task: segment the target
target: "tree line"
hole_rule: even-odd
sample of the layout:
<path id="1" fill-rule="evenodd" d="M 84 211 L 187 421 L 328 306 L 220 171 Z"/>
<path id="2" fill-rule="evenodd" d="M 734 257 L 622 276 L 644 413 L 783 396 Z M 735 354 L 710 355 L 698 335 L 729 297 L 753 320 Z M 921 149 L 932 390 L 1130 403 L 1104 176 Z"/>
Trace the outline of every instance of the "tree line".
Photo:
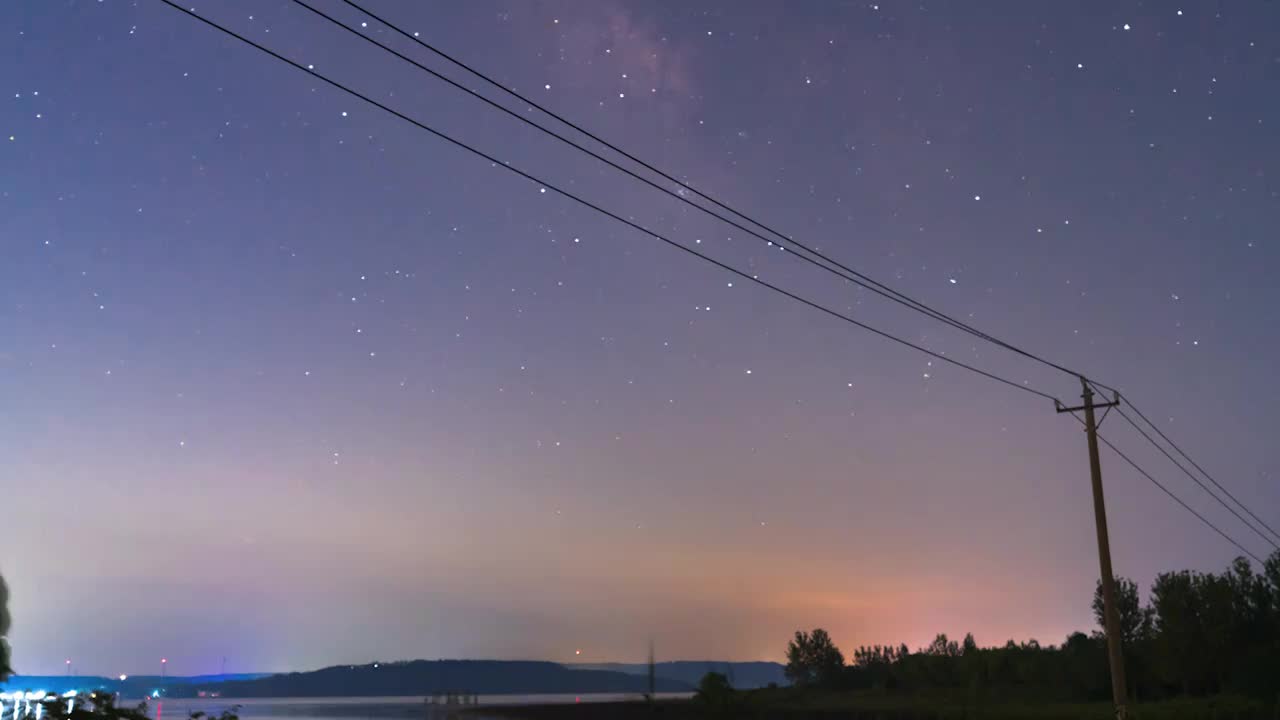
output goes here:
<path id="1" fill-rule="evenodd" d="M 1183 571 L 1161 573 L 1155 580 L 1145 603 L 1134 581 L 1117 577 L 1117 603 L 1130 698 L 1138 701 L 1225 693 L 1246 695 L 1274 702 L 1280 695 L 1280 551 L 1274 552 L 1257 571 L 1245 558 L 1238 558 L 1222 573 Z M 1099 629 L 1090 634 L 1074 632 L 1060 645 L 1041 645 L 1036 640 L 981 648 L 970 633 L 960 643 L 941 633 L 926 647 L 911 651 L 906 645 L 857 647 L 848 663 L 825 630 L 797 632 L 788 647 L 786 675 L 795 685 L 842 689 L 877 689 L 910 691 L 963 690 L 975 695 L 1065 701 L 1096 701 L 1110 698 L 1110 682 L 1103 622 L 1101 582 L 1094 591 L 1092 606 Z"/>
<path id="2" fill-rule="evenodd" d="M 7 641 L 7 636 L 10 625 L 10 616 L 7 608 L 8 602 L 8 589 L 2 576 L 0 576 L 0 682 L 6 681 L 12 672 L 9 663 L 9 647 Z"/>

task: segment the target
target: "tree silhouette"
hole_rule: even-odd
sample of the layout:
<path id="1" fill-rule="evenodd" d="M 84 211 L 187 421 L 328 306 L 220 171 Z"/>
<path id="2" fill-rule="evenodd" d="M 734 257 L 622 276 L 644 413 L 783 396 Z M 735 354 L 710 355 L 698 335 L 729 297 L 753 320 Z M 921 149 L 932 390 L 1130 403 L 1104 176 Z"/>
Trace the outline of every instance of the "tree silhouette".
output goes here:
<path id="1" fill-rule="evenodd" d="M 1204 663 L 1202 632 L 1193 574 L 1186 571 L 1159 574 L 1152 586 L 1152 600 L 1156 615 L 1156 646 L 1162 680 L 1179 684 L 1183 694 L 1198 690 L 1198 679 L 1202 674 L 1201 667 Z"/>
<path id="2" fill-rule="evenodd" d="M 1151 633 L 1154 611 L 1149 607 L 1142 607 L 1137 584 L 1128 578 L 1118 577 L 1115 580 L 1116 602 L 1120 625 L 1120 633 L 1123 647 L 1130 647 L 1149 637 Z M 1104 597 L 1101 580 L 1096 585 L 1092 605 L 1095 619 L 1100 629 L 1105 633 Z"/>
<path id="3" fill-rule="evenodd" d="M 726 675 L 716 672 L 707 672 L 701 679 L 695 696 L 698 701 L 711 705 L 724 705 L 724 700 L 732 694 L 732 687 Z"/>
<path id="4" fill-rule="evenodd" d="M 694 701 L 702 706 L 707 716 L 712 717 L 734 717 L 734 691 L 726 675 L 716 672 L 708 672 L 702 678 L 695 694 Z"/>
<path id="5" fill-rule="evenodd" d="M 9 662 L 10 658 L 9 647 L 6 639 L 11 624 L 11 620 L 8 608 L 8 589 L 2 576 L 0 576 L 0 682 L 6 681 L 12 672 Z"/>
<path id="6" fill-rule="evenodd" d="M 818 628 L 809 633 L 797 631 L 793 640 L 788 645 L 786 675 L 796 686 L 819 685 L 830 685 L 837 679 L 844 667 L 844 657 L 825 630 Z"/>
<path id="7" fill-rule="evenodd" d="M 1142 702 L 1179 696 L 1232 695 L 1266 703 L 1266 717 L 1280 718 L 1280 602 L 1280 553 L 1278 549 L 1258 568 L 1240 557 L 1221 573 L 1184 571 L 1162 573 L 1152 584 L 1146 604 L 1133 580 L 1117 578 L 1117 610 L 1131 698 Z M 916 654 L 901 646 L 858 647 L 852 654 L 853 664 L 836 672 L 815 661 L 819 647 L 831 643 L 826 633 L 816 629 L 813 633 L 798 633 L 788 647 L 787 675 L 798 685 L 820 684 L 841 689 L 878 689 L 916 693 L 941 690 L 963 700 L 974 710 L 990 700 L 1033 698 L 1047 700 L 1104 702 L 1110 695 L 1107 649 L 1102 633 L 1073 633 L 1060 645 L 1010 641 L 1002 646 L 982 648 L 968 635 L 961 644 L 940 633 Z M 1100 628 L 1103 624 L 1101 589 L 1095 588 L 1091 605 Z"/>
<path id="8" fill-rule="evenodd" d="M 1136 698 L 1144 693 L 1142 678 L 1148 675 L 1147 666 L 1151 651 L 1150 644 L 1153 636 L 1155 611 L 1152 607 L 1142 605 L 1138 586 L 1132 579 L 1117 577 L 1115 581 L 1117 613 L 1119 618 L 1121 645 L 1127 671 L 1130 695 Z M 1100 643 L 1105 634 L 1104 598 L 1101 580 L 1095 586 L 1092 609 L 1100 630 L 1096 637 Z"/>
<path id="9" fill-rule="evenodd" d="M 959 645 L 954 641 L 949 640 L 945 633 L 939 633 L 925 651 L 926 654 L 944 657 L 956 657 L 960 655 L 961 651 Z"/>

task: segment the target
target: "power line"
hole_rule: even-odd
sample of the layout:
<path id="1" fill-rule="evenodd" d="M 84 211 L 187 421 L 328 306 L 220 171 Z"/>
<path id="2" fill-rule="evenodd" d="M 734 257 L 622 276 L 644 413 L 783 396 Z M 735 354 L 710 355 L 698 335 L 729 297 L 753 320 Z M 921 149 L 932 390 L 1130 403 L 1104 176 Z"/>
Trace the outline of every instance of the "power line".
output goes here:
<path id="1" fill-rule="evenodd" d="M 796 252 L 794 256 L 901 305 L 1049 367 L 1077 377 L 1082 375 L 1078 372 L 990 335 L 904 294 L 806 245 L 762 222 L 695 188 L 514 90 L 509 88 L 352 0 L 342 0 L 346 4 L 431 52 L 489 84 L 667 180 L 676 184 L 720 208 L 764 230 L 783 242 L 800 249 L 817 259 Z M 377 40 L 366 35 L 300 0 L 292 1 L 355 35 L 524 123 L 700 211 L 772 245 L 775 241 L 723 215 L 690 200 L 682 195 L 652 181 L 458 83 Z M 1110 386 L 1094 381 L 1098 385 L 1115 392 Z"/>
<path id="2" fill-rule="evenodd" d="M 1254 513 L 1216 480 L 1174 442 L 1134 404 L 1130 398 L 1123 396 L 1136 414 L 1182 457 L 1194 467 L 1215 486 L 1273 535 L 1280 539 L 1280 534 L 1273 528 Z M 1274 547 L 1276 543 L 1268 539 Z"/>
<path id="3" fill-rule="evenodd" d="M 1117 447 L 1101 433 L 1097 433 L 1098 439 L 1149 481 L 1207 526 L 1262 566 L 1264 561 L 1214 524 L 1180 498 L 1166 486 L 1161 483 Z M 1082 424 L 1085 423 L 1075 413 L 1071 413 L 1072 417 Z"/>
<path id="4" fill-rule="evenodd" d="M 1016 353 L 1068 374 L 1079 376 L 1077 372 L 994 337 L 885 285 L 841 263 L 677 178 L 513 89 L 505 86 L 478 70 L 352 0 L 342 0 L 346 4 L 427 50 L 494 87 L 671 182 L 675 183 L 720 208 L 768 232 L 778 239 L 809 254 L 793 253 L 798 258 L 897 303 Z M 774 241 L 734 220 L 691 200 L 508 108 L 488 98 L 300 0 L 292 1 L 339 27 L 510 116 L 700 211 L 772 245 Z M 1158 445 L 1127 416 L 1121 415 L 1217 501 L 1274 547 L 1280 548 L 1277 544 L 1242 517 Z M 1280 535 L 1222 486 L 1179 448 L 1148 420 L 1149 424 L 1181 455 L 1246 512 L 1275 535 Z M 1115 388 L 1095 380 L 1089 380 L 1094 387 L 1118 392 Z M 1135 412 L 1146 420 L 1139 409 L 1130 402 Z"/>
<path id="5" fill-rule="evenodd" d="M 681 195 L 546 127 L 465 86 L 435 70 L 420 63 L 389 46 L 301 0 L 291 0 L 296 4 L 350 33 L 521 122 L 584 153 L 616 170 L 700 211 L 773 246 L 775 242 L 738 222 L 696 203 Z M 946 316 L 930 314 L 935 312 L 892 290 L 855 273 L 851 277 L 803 254 L 793 254 L 797 258 L 810 263 L 845 280 L 918 312 L 924 312 L 970 334 L 975 331 Z M 576 129 L 647 168 L 654 169 L 649 165 L 514 92 L 441 53 L 445 58 L 474 73 L 479 77 Z M 354 3 L 348 3 L 370 17 L 435 52 L 440 52 L 386 20 Z M 827 262 L 838 264 L 792 239 L 774 232 L 781 240 L 792 246 L 813 254 Z M 701 196 L 700 192 L 659 170 L 653 171 Z"/>
<path id="6" fill-rule="evenodd" d="M 1106 438 L 1099 434 L 1098 438 L 1115 453 L 1189 512 L 1195 516 L 1207 526 L 1261 565 L 1265 564 L 1263 560 L 1208 520 L 1144 470 Z"/>
<path id="7" fill-rule="evenodd" d="M 453 145 L 590 209 L 713 265 L 805 305 L 884 338 L 926 354 L 939 360 L 1009 386 L 1057 403 L 1058 399 L 1047 393 L 951 358 L 858 320 L 787 290 L 684 245 L 518 168 L 429 126 L 318 72 L 288 58 L 170 0 L 159 1 L 201 22 L 321 81 L 415 126 Z"/>
<path id="8" fill-rule="evenodd" d="M 1214 499 L 1254 532 L 1275 549 L 1280 550 L 1280 546 L 1246 519 L 1237 511 L 1223 500 L 1160 445 L 1130 417 L 1121 408 L 1115 407 L 1116 412 L 1138 431 L 1144 438 L 1154 446 L 1167 458 Z"/>
<path id="9" fill-rule="evenodd" d="M 472 75 L 647 169 L 767 232 L 784 242 L 809 254 L 792 253 L 798 258 L 890 300 L 968 333 L 1065 373 L 1080 376 L 1077 372 L 1005 342 L 909 297 L 847 266 L 697 189 L 501 83 L 352 0 L 343 0 L 344 3 Z M 405 55 L 386 44 L 367 35 L 301 0 L 292 1 L 346 31 L 506 114 L 685 204 L 772 245 L 774 241 L 732 219 L 692 201 L 687 198 L 512 110 Z M 1279 538 L 1279 534 L 1223 487 L 1161 432 L 1157 426 L 1146 421 L 1181 455 L 1255 520 Z M 1251 529 L 1274 547 L 1280 548 L 1276 543 L 1248 522 L 1166 452 L 1170 460 Z M 1116 392 L 1116 388 L 1090 379 L 1091 386 Z M 1162 448 L 1143 432 L 1144 437 L 1164 453 Z M 1135 412 L 1146 420 L 1139 409 L 1130 402 Z M 1125 419 L 1142 431 L 1126 414 Z"/>
<path id="10" fill-rule="evenodd" d="M 1049 394 L 953 359 L 869 325 L 770 283 L 659 234 L 498 159 L 296 62 L 225 27 L 178 5 L 171 0 L 159 0 L 164 4 L 350 95 L 401 119 L 459 148 L 467 151 L 515 174 L 549 189 L 562 196 L 742 278 L 803 304 L 889 340 L 924 353 L 939 360 L 1001 383 L 1055 402 L 1056 398 Z M 1099 439 L 1136 470 L 1204 524 L 1254 560 L 1262 564 L 1262 560 L 1195 510 L 1131 459 L 1105 437 L 1098 435 Z"/>
<path id="11" fill-rule="evenodd" d="M 1247 520 L 1209 488 L 1174 457 L 1169 452 L 1117 406 L 1116 410 L 1137 432 L 1215 500 L 1275 549 L 1280 550 L 1279 545 Z M 1213 478 L 1193 459 L 1184 452 L 1127 397 L 1118 393 L 1117 397 L 1123 397 L 1136 414 L 1188 462 L 1199 470 L 1216 487 L 1263 527 L 1275 534 L 1275 530 Z"/>

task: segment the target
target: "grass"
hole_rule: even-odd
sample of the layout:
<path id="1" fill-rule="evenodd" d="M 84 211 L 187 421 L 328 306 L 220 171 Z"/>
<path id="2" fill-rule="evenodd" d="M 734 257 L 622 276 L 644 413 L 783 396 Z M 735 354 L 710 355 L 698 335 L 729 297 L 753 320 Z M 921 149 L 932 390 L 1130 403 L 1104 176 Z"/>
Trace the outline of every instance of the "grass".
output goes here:
<path id="1" fill-rule="evenodd" d="M 866 692 L 799 692 L 792 690 L 745 692 L 740 710 L 742 717 L 785 718 L 848 718 L 855 720 L 1111 720 L 1115 715 L 1110 703 L 1087 703 L 1036 701 L 1032 699 L 973 701 L 964 695 L 952 696 Z M 1231 696 L 1218 696 L 1207 698 L 1184 698 L 1131 705 L 1128 713 L 1131 720 L 1277 720 L 1276 709 L 1255 700 Z"/>
<path id="2" fill-rule="evenodd" d="M 1038 702 L 1033 699 L 994 701 L 979 705 L 966 701 L 960 696 L 905 694 L 865 691 L 838 692 L 802 691 L 787 688 L 736 693 L 728 706 L 716 712 L 695 702 L 662 702 L 650 707 L 642 703 L 596 703 L 567 706 L 538 706 L 479 709 L 467 713 L 471 717 L 498 717 L 519 720 L 638 720 L 659 717 L 668 720 L 896 720 L 1111 720 L 1115 716 L 1109 703 Z M 1133 720 L 1278 720 L 1277 709 L 1255 700 L 1231 696 L 1186 698 L 1130 705 L 1129 717 Z"/>

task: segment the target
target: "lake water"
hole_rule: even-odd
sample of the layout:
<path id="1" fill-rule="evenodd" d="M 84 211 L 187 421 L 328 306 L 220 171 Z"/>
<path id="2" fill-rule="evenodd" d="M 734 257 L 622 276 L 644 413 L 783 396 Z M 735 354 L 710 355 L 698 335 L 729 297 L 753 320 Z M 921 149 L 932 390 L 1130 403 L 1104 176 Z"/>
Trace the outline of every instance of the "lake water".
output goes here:
<path id="1" fill-rule="evenodd" d="M 420 696 L 408 697 L 332 698 L 178 699 L 149 700 L 149 713 L 156 720 L 186 720 L 191 712 L 201 711 L 213 716 L 238 706 L 237 713 L 241 720 L 376 720 L 400 718 L 426 719 L 425 697 Z M 482 695 L 477 698 L 479 706 L 498 707 L 506 705 L 555 704 L 613 702 L 642 699 L 639 694 L 599 693 L 598 694 Z M 679 699 L 691 697 L 691 693 L 658 693 L 659 699 Z M 124 705 L 134 705 L 137 701 L 124 701 Z M 483 715 L 472 715 L 477 720 Z"/>

